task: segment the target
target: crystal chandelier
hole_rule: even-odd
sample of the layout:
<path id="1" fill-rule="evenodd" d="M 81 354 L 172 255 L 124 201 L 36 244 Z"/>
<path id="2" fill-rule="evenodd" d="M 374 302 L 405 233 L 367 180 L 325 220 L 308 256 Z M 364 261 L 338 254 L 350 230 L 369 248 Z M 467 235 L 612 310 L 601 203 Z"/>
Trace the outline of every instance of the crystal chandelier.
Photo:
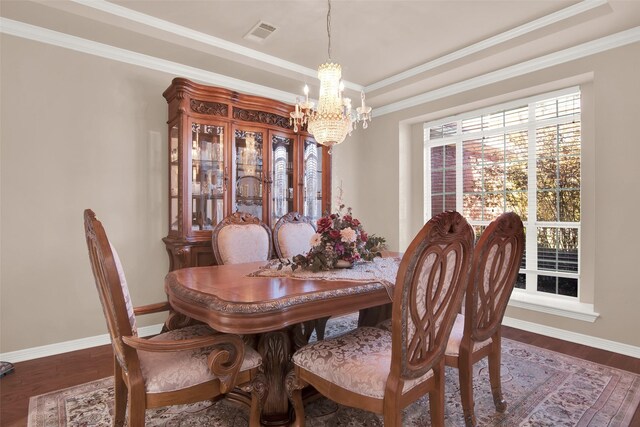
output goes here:
<path id="1" fill-rule="evenodd" d="M 341 81 L 341 65 L 331 62 L 331 1 L 328 0 L 327 26 L 328 42 L 328 61 L 318 67 L 318 77 L 320 81 L 320 88 L 317 109 L 314 109 L 313 103 L 309 101 L 309 87 L 304 85 L 305 101 L 301 102 L 297 99 L 294 111 L 290 113 L 290 123 L 293 124 L 294 132 L 305 125 L 318 143 L 330 147 L 343 142 L 347 134 L 350 134 L 357 122 L 362 122 L 362 127 L 366 129 L 371 119 L 371 107 L 366 106 L 364 92 L 361 92 L 361 106 L 356 109 L 356 114 L 352 114 L 351 100 L 343 96 L 344 85 Z"/>

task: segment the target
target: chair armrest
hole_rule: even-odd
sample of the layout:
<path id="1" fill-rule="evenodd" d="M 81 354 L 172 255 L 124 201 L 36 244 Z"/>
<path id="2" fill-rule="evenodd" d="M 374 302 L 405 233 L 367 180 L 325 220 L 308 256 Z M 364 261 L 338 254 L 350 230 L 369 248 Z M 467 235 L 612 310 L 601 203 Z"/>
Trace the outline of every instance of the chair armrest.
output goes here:
<path id="1" fill-rule="evenodd" d="M 143 339 L 133 336 L 123 336 L 122 341 L 127 345 L 137 350 L 157 352 L 166 352 L 181 351 L 207 347 L 214 347 L 207 359 L 207 363 L 211 372 L 219 379 L 221 392 L 226 393 L 235 387 L 238 374 L 244 358 L 245 347 L 241 337 L 233 334 L 220 334 L 216 335 L 182 340 L 153 340 Z"/>
<path id="2" fill-rule="evenodd" d="M 134 313 L 136 316 L 141 315 L 156 313 L 170 310 L 171 306 L 167 301 L 160 303 L 156 303 L 138 307 L 134 307 Z"/>
<path id="3" fill-rule="evenodd" d="M 219 336 L 207 336 L 182 340 L 152 340 L 131 336 L 123 336 L 122 339 L 125 344 L 137 350 L 153 352 L 170 352 L 190 350 L 216 345 L 221 343 Z"/>

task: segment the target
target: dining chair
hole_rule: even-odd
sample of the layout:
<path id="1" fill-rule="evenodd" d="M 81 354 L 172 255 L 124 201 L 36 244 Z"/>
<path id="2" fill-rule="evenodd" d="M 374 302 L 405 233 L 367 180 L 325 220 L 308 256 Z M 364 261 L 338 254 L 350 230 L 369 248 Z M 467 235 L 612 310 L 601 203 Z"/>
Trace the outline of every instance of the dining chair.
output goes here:
<path id="1" fill-rule="evenodd" d="M 273 233 L 274 246 L 277 257 L 282 260 L 291 258 L 300 254 L 306 254 L 311 248 L 310 240 L 316 232 L 316 227 L 312 219 L 302 215 L 298 212 L 289 212 L 280 218 L 274 226 Z M 317 339 L 324 339 L 326 326 L 329 316 L 323 318 L 314 320 L 312 323 L 315 330 Z"/>
<path id="2" fill-rule="evenodd" d="M 276 254 L 280 259 L 289 259 L 296 255 L 305 254 L 311 249 L 310 239 L 316 232 L 316 228 L 312 219 L 297 212 L 289 212 L 280 218 L 274 226 L 273 233 L 273 237 Z"/>
<path id="3" fill-rule="evenodd" d="M 506 307 L 516 281 L 524 249 L 524 235 L 522 222 L 517 214 L 511 212 L 500 215 L 484 230 L 474 249 L 471 274 L 467 287 L 464 306 L 464 314 L 458 314 L 446 349 L 445 364 L 458 369 L 462 404 L 466 426 L 475 426 L 473 390 L 473 365 L 485 357 L 488 357 L 489 376 L 494 403 L 497 411 L 502 412 L 506 411 L 506 403 L 502 395 L 500 378 L 501 360 L 501 326 Z"/>
<path id="4" fill-rule="evenodd" d="M 270 229 L 258 218 L 249 213 L 241 212 L 235 212 L 225 218 L 215 226 L 212 232 L 212 247 L 215 260 L 218 265 L 227 264 L 235 264 L 259 261 L 268 261 L 272 255 L 272 234 Z"/>
<path id="5" fill-rule="evenodd" d="M 129 427 L 144 426 L 146 409 L 208 400 L 229 392 L 236 386 L 251 394 L 250 425 L 256 427 L 260 425 L 260 412 L 265 392 L 263 375 L 257 372 L 262 362 L 261 357 L 256 351 L 244 345 L 241 338 L 236 335 L 218 333 L 202 324 L 169 331 L 147 339 L 137 337 L 136 316 L 164 311 L 170 309 L 167 302 L 138 307 L 132 307 L 128 286 L 118 254 L 110 243 L 102 224 L 89 208 L 84 213 L 85 232 L 91 266 L 110 336 L 114 354 L 114 373 L 115 407 L 113 418 L 114 426 L 123 426 L 126 420 Z"/>
<path id="6" fill-rule="evenodd" d="M 392 331 L 369 327 L 361 327 L 342 335 L 302 347 L 293 356 L 294 368 L 286 377 L 286 387 L 295 412 L 295 426 L 304 426 L 304 410 L 301 390 L 311 384 L 319 393 L 341 404 L 382 414 L 385 427 L 402 426 L 402 409 L 429 392 L 432 425 L 444 426 L 444 353 L 456 314 L 459 310 L 468 278 L 473 246 L 473 231 L 465 219 L 457 212 L 444 212 L 429 220 L 412 241 L 401 261 L 393 292 Z"/>

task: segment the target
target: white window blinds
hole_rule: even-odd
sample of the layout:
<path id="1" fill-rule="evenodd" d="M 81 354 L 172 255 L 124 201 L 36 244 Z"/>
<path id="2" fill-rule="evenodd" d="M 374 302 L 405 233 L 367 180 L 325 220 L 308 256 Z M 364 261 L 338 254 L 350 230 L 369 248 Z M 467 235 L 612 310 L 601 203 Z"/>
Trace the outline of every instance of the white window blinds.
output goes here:
<path id="1" fill-rule="evenodd" d="M 478 235 L 494 219 L 505 211 L 517 212 L 525 224 L 527 243 L 517 287 L 530 292 L 541 292 L 577 298 L 579 290 L 580 178 L 581 123 L 580 118 L 580 89 L 573 88 L 478 111 L 425 125 L 425 220 L 444 210 L 456 210 L 463 213 Z"/>

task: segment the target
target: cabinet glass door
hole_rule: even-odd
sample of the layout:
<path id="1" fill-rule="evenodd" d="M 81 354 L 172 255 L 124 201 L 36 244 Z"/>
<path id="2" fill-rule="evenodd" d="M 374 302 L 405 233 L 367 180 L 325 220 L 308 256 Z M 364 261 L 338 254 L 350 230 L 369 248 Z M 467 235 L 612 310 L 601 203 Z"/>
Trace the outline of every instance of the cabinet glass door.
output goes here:
<path id="1" fill-rule="evenodd" d="M 303 165 L 303 211 L 304 215 L 316 220 L 322 216 L 322 195 L 323 191 L 322 184 L 322 146 L 318 144 L 311 138 L 304 138 Z"/>
<path id="2" fill-rule="evenodd" d="M 235 160 L 236 166 L 235 177 L 236 181 L 235 190 L 235 211 L 246 212 L 251 214 L 263 221 L 263 165 L 263 151 L 264 135 L 262 131 L 237 130 L 234 131 L 235 145 Z"/>
<path id="3" fill-rule="evenodd" d="M 224 173 L 224 138 L 225 128 L 220 126 L 192 123 L 192 145 L 191 149 L 192 167 L 191 173 L 192 211 L 192 230 L 211 230 L 218 222 L 224 218 L 224 192 L 225 188 Z"/>
<path id="4" fill-rule="evenodd" d="M 294 139 L 283 135 L 271 134 L 271 169 L 269 178 L 271 182 L 270 190 L 271 204 L 271 225 L 275 224 L 279 218 L 294 210 L 294 177 L 293 170 L 294 148 Z"/>
<path id="5" fill-rule="evenodd" d="M 169 152 L 170 160 L 170 168 L 169 177 L 170 181 L 169 185 L 170 189 L 169 205 L 170 213 L 169 211 L 170 231 L 179 231 L 179 223 L 178 206 L 180 202 L 181 192 L 179 186 L 179 129 L 178 125 L 173 125 L 170 130 Z"/>

